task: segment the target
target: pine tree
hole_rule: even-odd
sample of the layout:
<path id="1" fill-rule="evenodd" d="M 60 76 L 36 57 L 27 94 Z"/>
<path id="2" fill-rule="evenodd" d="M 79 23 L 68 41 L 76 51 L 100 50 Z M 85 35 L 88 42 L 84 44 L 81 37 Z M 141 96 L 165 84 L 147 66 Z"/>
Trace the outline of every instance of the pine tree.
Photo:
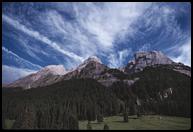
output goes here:
<path id="1" fill-rule="evenodd" d="M 35 121 L 36 121 L 34 108 L 33 105 L 29 106 L 31 105 L 26 105 L 23 111 L 22 110 L 19 116 L 18 116 L 13 126 L 13 128 L 29 129 L 31 129 L 36 128 L 36 124 Z"/>

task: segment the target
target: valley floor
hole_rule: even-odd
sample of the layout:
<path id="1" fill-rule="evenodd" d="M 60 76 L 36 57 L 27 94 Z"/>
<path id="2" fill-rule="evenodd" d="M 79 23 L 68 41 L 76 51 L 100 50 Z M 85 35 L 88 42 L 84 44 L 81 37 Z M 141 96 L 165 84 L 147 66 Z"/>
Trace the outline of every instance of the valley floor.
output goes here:
<path id="1" fill-rule="evenodd" d="M 100 123 L 97 123 L 97 121 L 91 121 L 91 125 L 93 130 L 103 130 L 104 124 L 106 123 L 109 127 L 110 130 L 176 130 L 178 129 L 183 130 L 190 129 L 191 127 L 191 119 L 189 118 L 177 117 L 165 116 L 153 115 L 149 115 L 147 116 L 143 116 L 139 118 L 138 118 L 135 116 L 129 116 L 129 120 L 128 123 L 123 122 L 123 117 L 121 116 L 113 116 L 104 118 L 104 122 Z M 87 129 L 87 125 L 88 121 L 79 121 L 79 129 L 82 130 Z"/>

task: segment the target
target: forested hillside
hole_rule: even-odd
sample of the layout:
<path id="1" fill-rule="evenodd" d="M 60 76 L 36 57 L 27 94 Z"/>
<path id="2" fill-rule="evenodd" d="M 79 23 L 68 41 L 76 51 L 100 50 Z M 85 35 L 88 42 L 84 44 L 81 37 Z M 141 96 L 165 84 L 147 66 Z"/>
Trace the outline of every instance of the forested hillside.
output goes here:
<path id="1" fill-rule="evenodd" d="M 115 114 L 119 112 L 118 101 L 114 94 L 109 91 L 109 89 L 96 82 L 95 80 L 89 79 L 79 79 L 75 80 L 64 81 L 47 87 L 33 89 L 22 91 L 11 91 L 13 92 L 7 90 L 3 92 L 3 119 L 12 119 L 16 120 L 15 125 L 14 123 L 14 128 L 44 128 L 49 129 L 47 128 L 70 129 L 78 129 L 78 120 L 95 120 L 97 115 L 109 116 Z"/>
<path id="2" fill-rule="evenodd" d="M 155 113 L 158 113 L 166 115 L 181 116 L 185 116 L 190 117 L 191 113 L 191 77 L 188 76 L 169 69 L 164 66 L 160 66 L 158 67 L 153 68 L 151 67 L 147 67 L 144 71 L 134 75 L 140 78 L 132 87 L 132 91 L 141 99 L 144 104 L 143 105 L 144 111 L 151 111 Z"/>
<path id="3" fill-rule="evenodd" d="M 116 82 L 110 87 L 105 87 L 93 79 L 73 79 L 64 81 L 45 87 L 39 87 L 34 89 L 24 90 L 18 88 L 16 89 L 3 89 L 2 99 L 3 113 L 2 112 L 3 124 L 5 119 L 16 120 L 12 128 L 34 128 L 41 129 L 39 128 L 68 129 L 78 129 L 78 120 L 89 120 L 91 121 L 97 119 L 97 116 L 109 116 L 116 115 L 119 113 L 128 113 L 128 115 L 135 115 L 133 114 L 141 115 L 158 114 L 174 116 L 179 116 L 190 117 L 191 113 L 190 109 L 191 103 L 190 77 L 162 66 L 156 67 L 146 67 L 143 71 L 130 75 L 124 74 L 116 70 L 112 70 L 106 71 L 112 73 L 117 76 L 121 80 Z M 132 85 L 130 86 L 123 80 L 128 79 L 133 79 L 136 78 L 140 78 Z"/>

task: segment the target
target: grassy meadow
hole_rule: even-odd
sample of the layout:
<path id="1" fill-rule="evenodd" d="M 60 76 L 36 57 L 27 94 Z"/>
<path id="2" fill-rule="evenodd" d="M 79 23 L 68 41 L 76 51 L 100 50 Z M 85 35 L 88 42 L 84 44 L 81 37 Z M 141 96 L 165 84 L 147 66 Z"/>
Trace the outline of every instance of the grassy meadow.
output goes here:
<path id="1" fill-rule="evenodd" d="M 93 130 L 103 130 L 104 124 L 106 123 L 109 127 L 110 130 L 151 130 L 186 130 L 191 128 L 191 120 L 190 118 L 178 117 L 165 116 L 151 115 L 146 115 L 148 116 L 143 116 L 139 118 L 138 118 L 135 116 L 129 116 L 129 121 L 125 123 L 124 121 L 123 123 L 123 117 L 121 116 L 117 116 L 105 117 L 103 122 L 101 123 L 96 122 L 98 121 L 91 121 L 91 125 Z M 6 119 L 5 122 L 5 129 L 11 129 L 15 120 L 10 120 Z M 79 121 L 79 129 L 82 130 L 86 130 L 88 121 Z"/>
<path id="2" fill-rule="evenodd" d="M 104 122 L 100 123 L 97 123 L 97 121 L 91 121 L 91 125 L 93 130 L 103 130 L 104 124 L 106 123 L 109 127 L 110 130 L 147 130 L 145 129 L 154 130 L 179 130 L 177 129 L 183 130 L 190 129 L 191 127 L 191 119 L 189 118 L 178 117 L 164 116 L 153 115 L 149 115 L 147 116 L 143 116 L 139 118 L 138 118 L 135 116 L 129 116 L 129 120 L 128 123 L 123 122 L 123 117 L 121 116 L 113 116 L 104 118 Z M 79 128 L 80 130 L 84 130 L 87 129 L 87 125 L 88 121 L 79 121 Z"/>

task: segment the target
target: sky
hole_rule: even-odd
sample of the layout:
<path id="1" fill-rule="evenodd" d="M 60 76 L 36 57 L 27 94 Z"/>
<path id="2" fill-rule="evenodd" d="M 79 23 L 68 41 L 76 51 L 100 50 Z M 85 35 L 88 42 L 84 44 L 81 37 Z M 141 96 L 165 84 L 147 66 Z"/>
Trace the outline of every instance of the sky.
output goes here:
<path id="1" fill-rule="evenodd" d="M 2 83 L 8 83 L 35 72 L 48 65 L 56 65 L 61 64 L 68 70 L 76 67 L 90 56 L 98 56 L 104 64 L 110 67 L 115 68 L 122 67 L 127 64 L 129 60 L 133 59 L 133 53 L 140 51 L 146 51 L 157 50 L 162 52 L 176 62 L 181 62 L 187 65 L 191 66 L 191 3 L 175 3 L 171 2 L 167 3 L 162 2 L 160 3 L 142 3 L 138 2 L 108 3 L 103 2 L 91 3 L 66 3 L 62 2 L 34 3 L 28 2 L 24 3 L 4 2 L 2 5 Z"/>

